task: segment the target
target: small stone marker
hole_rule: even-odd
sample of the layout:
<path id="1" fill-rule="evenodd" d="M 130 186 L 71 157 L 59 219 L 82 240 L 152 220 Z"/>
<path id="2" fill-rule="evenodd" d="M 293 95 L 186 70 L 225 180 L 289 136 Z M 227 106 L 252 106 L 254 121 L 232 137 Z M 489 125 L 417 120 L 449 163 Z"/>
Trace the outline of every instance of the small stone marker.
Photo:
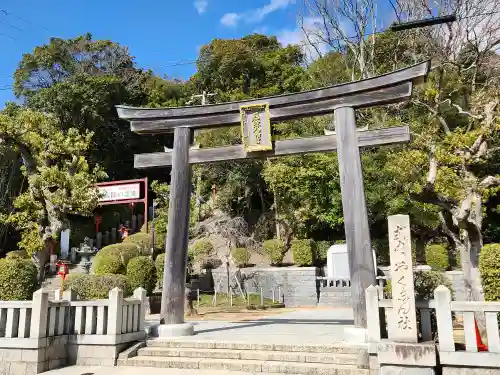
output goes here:
<path id="1" fill-rule="evenodd" d="M 327 252 L 327 275 L 329 279 L 342 279 L 346 281 L 350 279 L 349 265 L 348 260 L 347 244 L 338 244 L 330 247 Z"/>
<path id="2" fill-rule="evenodd" d="M 102 234 L 103 233 L 99 232 L 96 235 L 96 246 L 99 250 L 100 249 L 102 248 L 103 238 Z"/>
<path id="3" fill-rule="evenodd" d="M 417 342 L 418 338 L 417 333 L 416 319 L 415 298 L 413 279 L 413 271 L 411 247 L 410 222 L 408 215 L 393 215 L 388 218 L 391 273 L 391 278 L 393 309 L 394 322 L 391 340 L 398 342 Z"/>

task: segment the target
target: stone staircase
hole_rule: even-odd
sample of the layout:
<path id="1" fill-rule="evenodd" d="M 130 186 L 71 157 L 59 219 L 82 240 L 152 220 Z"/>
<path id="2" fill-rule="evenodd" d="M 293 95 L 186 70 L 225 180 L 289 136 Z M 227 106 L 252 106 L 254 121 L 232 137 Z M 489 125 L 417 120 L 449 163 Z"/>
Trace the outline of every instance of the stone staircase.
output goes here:
<path id="1" fill-rule="evenodd" d="M 233 371 L 244 372 L 251 374 L 260 373 L 285 374 L 322 375 L 369 375 L 367 347 L 353 346 L 347 344 L 327 345 L 262 344 L 244 343 L 183 340 L 162 341 L 155 339 L 147 341 L 147 346 L 137 350 L 137 356 L 129 356 L 118 361 L 118 366 L 132 366 L 166 368 Z"/>

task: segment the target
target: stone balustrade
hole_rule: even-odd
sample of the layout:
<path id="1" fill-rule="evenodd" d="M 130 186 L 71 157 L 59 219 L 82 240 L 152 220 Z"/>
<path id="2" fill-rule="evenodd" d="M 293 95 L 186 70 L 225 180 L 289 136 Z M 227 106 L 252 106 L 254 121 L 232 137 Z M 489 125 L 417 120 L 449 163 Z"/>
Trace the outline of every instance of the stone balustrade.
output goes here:
<path id="1" fill-rule="evenodd" d="M 144 341 L 146 336 L 144 328 L 144 322 L 147 303 L 145 289 L 136 289 L 132 298 L 123 298 L 123 292 L 116 288 L 110 291 L 108 300 L 78 301 L 73 291 L 65 291 L 61 299 L 50 302 L 48 292 L 41 289 L 34 293 L 32 301 L 0 301 L 0 374 L 19 375 L 38 373 L 68 365 L 114 365 L 119 353 L 138 341 Z"/>

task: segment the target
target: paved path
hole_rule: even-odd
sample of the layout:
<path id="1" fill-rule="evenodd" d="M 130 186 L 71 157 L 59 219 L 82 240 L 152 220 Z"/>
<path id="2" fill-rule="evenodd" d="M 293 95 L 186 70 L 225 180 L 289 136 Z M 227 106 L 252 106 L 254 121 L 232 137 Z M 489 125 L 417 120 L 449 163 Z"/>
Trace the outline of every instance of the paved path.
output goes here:
<path id="1" fill-rule="evenodd" d="M 331 344 L 343 341 L 343 331 L 345 327 L 353 325 L 353 316 L 352 309 L 299 309 L 295 311 L 254 320 L 234 322 L 214 321 L 204 321 L 192 322 L 195 326 L 195 336 L 178 338 L 182 340 L 210 340 L 240 342 L 270 343 L 305 344 Z M 108 367 L 89 367 L 73 366 L 65 368 L 46 372 L 47 375 L 135 375 L 139 374 L 158 375 L 248 375 L 249 373 L 210 370 L 166 369 L 155 368 L 125 367 L 114 368 Z M 146 326 L 156 323 L 160 318 L 156 316 L 148 316 Z"/>
<path id="2" fill-rule="evenodd" d="M 216 321 L 202 321 L 192 322 L 195 326 L 195 336 L 179 338 L 183 340 L 206 340 L 252 342 L 262 342 L 263 338 L 266 342 L 279 343 L 318 344 L 326 344 L 344 341 L 344 327 L 353 325 L 353 316 L 352 309 L 301 309 L 283 314 L 252 320 L 234 322 Z M 146 325 L 150 325 L 158 322 L 159 317 L 149 316 Z"/>

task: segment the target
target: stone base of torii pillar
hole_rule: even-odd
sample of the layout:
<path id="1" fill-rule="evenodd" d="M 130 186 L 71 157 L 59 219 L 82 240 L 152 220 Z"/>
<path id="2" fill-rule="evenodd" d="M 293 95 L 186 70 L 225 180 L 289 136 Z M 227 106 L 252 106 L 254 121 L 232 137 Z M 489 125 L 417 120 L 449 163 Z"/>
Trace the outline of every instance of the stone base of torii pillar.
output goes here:
<path id="1" fill-rule="evenodd" d="M 182 323 L 180 324 L 157 324 L 150 327 L 149 332 L 149 337 L 160 338 L 178 337 L 185 336 L 192 336 L 194 333 L 194 328 L 193 324 L 189 323 Z"/>

